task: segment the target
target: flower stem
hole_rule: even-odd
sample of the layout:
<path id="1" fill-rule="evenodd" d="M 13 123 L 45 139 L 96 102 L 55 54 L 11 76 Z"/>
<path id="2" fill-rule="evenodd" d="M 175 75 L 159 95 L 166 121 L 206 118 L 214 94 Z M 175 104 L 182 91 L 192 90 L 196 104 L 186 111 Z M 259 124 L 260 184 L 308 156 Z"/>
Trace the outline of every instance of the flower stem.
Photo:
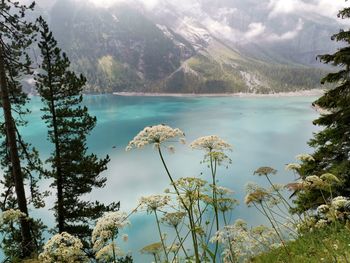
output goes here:
<path id="1" fill-rule="evenodd" d="M 154 210 L 154 212 L 156 219 L 158 229 L 162 245 L 166 258 L 166 262 L 168 263 L 169 261 L 168 255 L 165 244 L 163 238 L 162 233 L 160 227 L 159 220 L 156 210 Z"/>
<path id="2" fill-rule="evenodd" d="M 193 243 L 195 255 L 196 263 L 200 263 L 197 242 L 196 238 L 195 227 L 194 223 L 191 219 L 191 212 L 187 205 L 185 203 L 182 197 L 181 196 L 179 191 L 170 173 L 166 164 L 160 148 L 160 145 L 158 148 L 158 152 L 161 159 L 162 163 L 171 182 L 182 204 L 189 215 L 190 224 L 191 232 Z"/>
<path id="3" fill-rule="evenodd" d="M 219 219 L 217 203 L 216 186 L 216 160 L 214 161 L 215 163 L 215 169 L 213 163 L 213 158 L 211 154 L 210 155 L 210 164 L 212 176 L 213 184 L 213 203 L 215 216 L 216 226 L 216 231 L 219 231 Z M 216 257 L 218 250 L 218 241 L 216 241 L 215 246 L 215 250 L 214 254 L 213 263 L 217 262 L 216 261 Z"/>
<path id="4" fill-rule="evenodd" d="M 115 245 L 114 240 L 114 236 L 113 234 L 112 241 L 112 247 L 113 261 L 114 263 L 118 262 L 116 260 Z"/>
<path id="5" fill-rule="evenodd" d="M 180 245 L 186 257 L 187 258 L 188 258 L 188 254 L 187 254 L 185 249 L 183 245 L 183 243 L 178 230 L 176 226 L 174 227 L 176 232 L 177 238 L 178 238 L 181 245 Z M 176 257 L 176 254 L 173 256 Z"/>
<path id="6" fill-rule="evenodd" d="M 290 257 L 290 255 L 289 251 L 285 245 L 285 243 L 276 227 L 275 226 L 272 220 L 269 216 L 262 203 L 261 201 L 260 203 L 259 203 L 266 216 L 270 222 L 272 226 L 280 240 L 283 246 L 286 251 L 288 256 Z"/>

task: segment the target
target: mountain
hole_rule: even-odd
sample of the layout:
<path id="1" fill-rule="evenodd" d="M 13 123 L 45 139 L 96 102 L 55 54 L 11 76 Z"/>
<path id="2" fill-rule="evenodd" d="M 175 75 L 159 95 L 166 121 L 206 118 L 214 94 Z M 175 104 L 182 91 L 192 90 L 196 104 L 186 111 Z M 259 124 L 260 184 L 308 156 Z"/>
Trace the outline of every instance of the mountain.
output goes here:
<path id="1" fill-rule="evenodd" d="M 321 77 L 328 71 L 315 60 L 317 54 L 332 52 L 336 47 L 330 40 L 330 36 L 340 28 L 339 22 L 327 15 L 299 12 L 277 16 L 270 5 L 277 1 L 240 0 L 219 0 L 213 1 L 205 0 L 149 1 L 143 0 L 119 1 L 109 6 L 99 7 L 88 1 L 76 0 L 55 0 L 45 6 L 39 1 L 39 6 L 48 20 L 61 46 L 68 54 L 71 59 L 74 70 L 84 73 L 88 80 L 87 93 L 126 91 L 149 92 L 193 93 L 247 92 L 269 93 L 317 88 Z"/>

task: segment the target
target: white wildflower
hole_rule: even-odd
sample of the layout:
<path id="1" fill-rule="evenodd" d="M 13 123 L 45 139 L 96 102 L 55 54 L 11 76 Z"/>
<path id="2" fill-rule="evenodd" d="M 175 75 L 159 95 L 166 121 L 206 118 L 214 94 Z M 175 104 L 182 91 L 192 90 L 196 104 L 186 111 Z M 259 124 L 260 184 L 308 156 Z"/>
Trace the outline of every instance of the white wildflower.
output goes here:
<path id="1" fill-rule="evenodd" d="M 174 129 L 166 125 L 161 124 L 159 125 L 146 127 L 140 132 L 136 135 L 132 141 L 130 141 L 126 149 L 126 150 L 130 150 L 134 148 L 142 148 L 147 145 L 153 145 L 157 148 L 159 148 L 161 144 L 168 140 L 177 138 L 181 138 L 185 136 L 183 132 L 180 129 L 176 128 Z"/>
<path id="2" fill-rule="evenodd" d="M 338 196 L 338 197 L 333 198 L 331 202 L 332 207 L 333 207 L 337 210 L 344 208 L 344 206 L 348 203 L 348 199 L 347 198 L 342 196 Z"/>
<path id="3" fill-rule="evenodd" d="M 257 175 L 261 176 L 265 175 L 266 176 L 270 174 L 273 175 L 277 173 L 277 170 L 271 167 L 265 166 L 258 168 L 255 172 L 254 170 L 254 175 Z"/>
<path id="4" fill-rule="evenodd" d="M 191 148 L 196 149 L 204 150 L 209 152 L 214 151 L 218 151 L 231 150 L 232 148 L 232 146 L 223 140 L 219 137 L 215 135 L 213 135 L 209 136 L 201 137 L 192 142 L 190 145 Z"/>
<path id="5" fill-rule="evenodd" d="M 317 211 L 318 214 L 324 214 L 328 212 L 329 210 L 329 206 L 325 204 L 318 206 L 316 211 Z"/>
<path id="6" fill-rule="evenodd" d="M 120 257 L 124 255 L 124 254 L 120 248 L 114 243 L 110 243 L 99 250 L 96 254 L 96 259 L 103 262 L 111 262 L 111 260 L 114 260 L 114 255 L 118 256 Z"/>
<path id="7" fill-rule="evenodd" d="M 325 185 L 324 181 L 319 177 L 315 175 L 310 175 L 312 176 L 307 176 L 304 180 L 304 185 L 307 187 L 311 188 L 315 188 L 320 189 L 318 188 L 323 188 Z"/>
<path id="8" fill-rule="evenodd" d="M 301 165 L 297 163 L 290 163 L 286 165 L 285 169 L 288 171 L 296 171 L 300 169 L 301 167 Z"/>
<path id="9" fill-rule="evenodd" d="M 106 213 L 100 218 L 98 220 L 94 229 L 93 228 L 92 237 L 92 241 L 94 250 L 98 251 L 99 250 L 115 236 L 117 230 L 119 230 L 130 224 L 130 223 L 127 219 L 127 215 L 125 212 L 117 211 L 115 212 L 110 212 Z"/>
<path id="10" fill-rule="evenodd" d="M 222 196 L 226 195 L 230 195 L 234 194 L 234 191 L 228 188 L 220 186 L 215 185 L 215 186 L 212 184 L 210 184 L 210 186 L 218 195 Z"/>
<path id="11" fill-rule="evenodd" d="M 10 209 L 3 212 L 0 217 L 0 222 L 1 224 L 13 222 L 20 222 L 18 221 L 22 218 L 26 218 L 27 216 L 26 214 L 21 212 L 20 210 L 16 209 Z"/>
<path id="12" fill-rule="evenodd" d="M 300 154 L 296 156 L 296 159 L 301 161 L 310 162 L 315 161 L 315 159 L 309 154 Z"/>
<path id="13" fill-rule="evenodd" d="M 340 181 L 334 174 L 328 173 L 324 173 L 326 174 L 322 174 L 320 177 L 322 180 L 329 184 L 335 184 L 340 183 Z"/>
<path id="14" fill-rule="evenodd" d="M 159 254 L 162 250 L 162 243 L 160 242 L 156 242 L 158 243 L 153 243 L 144 247 L 140 250 L 141 253 L 146 254 L 150 254 L 155 256 L 155 255 Z"/>
<path id="15" fill-rule="evenodd" d="M 165 206 L 170 203 L 170 199 L 171 200 L 169 195 L 150 195 L 152 196 L 145 197 L 141 197 L 140 202 L 139 201 L 140 205 L 141 208 L 145 208 L 150 212 L 155 211 Z"/>
<path id="16" fill-rule="evenodd" d="M 81 241 L 77 238 L 65 232 L 60 233 L 62 234 L 57 234 L 50 239 L 45 245 L 42 252 L 39 256 L 40 262 L 47 263 L 64 263 L 85 262 L 89 262 L 83 251 L 83 245 Z"/>
<path id="17" fill-rule="evenodd" d="M 183 220 L 186 214 L 187 213 L 181 212 L 171 212 L 167 213 L 166 213 L 161 220 L 161 222 L 166 224 L 175 228 L 177 228 L 179 225 Z"/>

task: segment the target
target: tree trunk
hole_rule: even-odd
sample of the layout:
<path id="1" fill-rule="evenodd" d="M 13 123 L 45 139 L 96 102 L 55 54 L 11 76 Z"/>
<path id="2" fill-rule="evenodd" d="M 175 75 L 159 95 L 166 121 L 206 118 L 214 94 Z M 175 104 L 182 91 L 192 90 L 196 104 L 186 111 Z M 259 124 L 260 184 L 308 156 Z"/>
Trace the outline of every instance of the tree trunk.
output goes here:
<path id="1" fill-rule="evenodd" d="M 16 134 L 15 124 L 12 116 L 11 105 L 9 94 L 8 85 L 5 68 L 4 51 L 2 46 L 0 44 L 0 74 L 1 96 L 3 110 L 4 114 L 6 134 L 8 145 L 7 145 L 10 155 L 11 168 L 12 176 L 14 181 L 16 194 L 17 198 L 18 207 L 20 211 L 28 216 L 27 202 L 25 192 L 24 185 L 24 181 L 22 175 L 21 167 L 17 145 L 17 141 Z M 30 224 L 29 220 L 22 218 L 20 221 L 21 228 L 22 242 L 22 251 L 23 257 L 27 257 L 31 255 L 34 250 L 34 243 L 33 245 L 30 229 Z"/>
<path id="2" fill-rule="evenodd" d="M 47 57 L 46 56 L 48 67 L 47 71 L 48 75 L 48 85 L 50 93 L 50 97 L 44 99 L 47 99 L 50 106 L 50 111 L 52 115 L 52 123 L 54 136 L 55 154 L 56 175 L 57 195 L 57 217 L 59 234 L 65 231 L 64 203 L 63 192 L 63 181 L 62 168 L 61 155 L 59 135 L 58 130 L 56 109 L 52 79 L 52 70 L 50 53 L 49 46 L 45 45 Z"/>
<path id="3" fill-rule="evenodd" d="M 54 131 L 55 149 L 56 174 L 57 188 L 57 207 L 58 221 L 58 225 L 59 233 L 61 233 L 66 230 L 65 229 L 64 224 L 65 226 L 64 208 L 63 191 L 63 181 L 62 170 L 61 155 L 60 150 L 59 137 L 57 123 L 57 119 L 55 106 L 53 94 L 52 87 L 50 87 L 51 99 L 50 104 L 51 102 L 52 123 Z M 49 85 L 51 86 L 51 81 Z"/>

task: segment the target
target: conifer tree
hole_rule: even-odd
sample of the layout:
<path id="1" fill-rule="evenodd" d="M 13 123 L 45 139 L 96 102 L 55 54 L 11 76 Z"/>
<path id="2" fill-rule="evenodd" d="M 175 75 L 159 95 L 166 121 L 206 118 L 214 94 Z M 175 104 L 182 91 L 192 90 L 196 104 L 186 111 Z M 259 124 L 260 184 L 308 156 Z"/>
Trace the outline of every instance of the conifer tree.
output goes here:
<path id="1" fill-rule="evenodd" d="M 54 181 L 52 185 L 57 191 L 57 197 L 54 208 L 58 232 L 67 232 L 78 236 L 83 239 L 89 237 L 91 233 L 89 222 L 101 216 L 103 212 L 118 209 L 119 204 L 115 203 L 106 206 L 98 202 L 86 201 L 82 198 L 92 191 L 94 187 L 100 188 L 105 186 L 106 178 L 100 175 L 105 169 L 110 157 L 100 159 L 94 154 L 87 154 L 86 137 L 95 126 L 96 118 L 89 115 L 87 107 L 82 106 L 82 93 L 86 80 L 82 75 L 78 76 L 70 70 L 70 62 L 66 55 L 58 46 L 47 24 L 43 19 L 39 17 L 41 39 L 39 45 L 42 58 L 41 70 L 36 79 L 37 90 L 41 97 L 44 104 L 42 117 L 49 129 L 48 134 L 49 141 L 54 145 L 54 150 L 51 156 L 47 161 L 51 166 L 50 176 Z"/>
<path id="2" fill-rule="evenodd" d="M 20 229 L 18 233 L 16 229 L 1 229 L 2 232 L 9 230 L 12 233 L 5 233 L 13 239 L 4 238 L 2 245 L 7 256 L 12 260 L 17 257 L 24 258 L 29 257 L 39 246 L 36 241 L 35 222 L 29 219 L 28 210 L 28 202 L 32 201 L 35 206 L 44 206 L 36 184 L 38 179 L 33 173 L 33 170 L 40 171 L 40 161 L 38 158 L 38 154 L 35 150 L 31 149 L 30 145 L 24 142 L 18 130 L 18 126 L 27 124 L 22 118 L 24 114 L 28 112 L 25 107 L 27 100 L 27 96 L 21 91 L 21 81 L 26 75 L 31 74 L 30 68 L 31 62 L 27 52 L 35 37 L 36 28 L 35 24 L 25 21 L 26 11 L 34 9 L 34 3 L 28 6 L 19 4 L 19 2 L 10 0 L 1 0 L 0 6 L 0 101 L 3 112 L 0 128 L 0 134 L 2 141 L 0 147 L 0 154 L 3 176 L 1 180 L 1 210 L 18 209 L 27 217 L 21 217 L 20 222 Z M 31 200 L 28 200 L 25 189 L 25 180 L 28 179 L 32 196 Z"/>
<path id="3" fill-rule="evenodd" d="M 332 196 L 341 195 L 350 196 L 350 55 L 350 30 L 341 30 L 332 36 L 332 41 L 342 42 L 344 45 L 332 54 L 320 55 L 319 58 L 322 62 L 335 66 L 338 71 L 327 75 L 322 79 L 321 83 L 333 85 L 333 87 L 329 90 L 320 98 L 314 102 L 314 106 L 321 108 L 323 112 L 319 118 L 314 121 L 314 124 L 325 128 L 314 135 L 314 138 L 308 143 L 316 150 L 313 154 L 314 161 L 305 161 L 300 169 L 300 173 L 303 178 L 309 175 L 321 175 L 328 172 L 336 175 L 341 182 L 333 191 Z M 324 198 L 330 197 L 331 193 L 324 191 L 325 197 L 322 197 L 319 190 L 315 190 L 307 193 L 300 193 L 296 202 L 298 205 L 299 210 L 305 210 L 324 202 Z M 343 19 L 350 19 L 350 8 L 345 8 L 339 11 L 338 16 Z"/>

